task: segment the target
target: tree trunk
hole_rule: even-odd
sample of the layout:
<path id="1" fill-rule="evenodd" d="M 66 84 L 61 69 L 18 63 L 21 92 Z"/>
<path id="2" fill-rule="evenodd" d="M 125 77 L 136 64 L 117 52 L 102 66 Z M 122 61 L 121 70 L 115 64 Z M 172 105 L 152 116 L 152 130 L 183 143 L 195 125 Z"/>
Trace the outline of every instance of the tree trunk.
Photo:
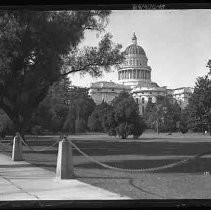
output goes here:
<path id="1" fill-rule="evenodd" d="M 123 133 L 121 137 L 123 138 L 121 139 L 126 139 L 126 133 Z"/>
<path id="2" fill-rule="evenodd" d="M 24 124 L 24 120 L 22 120 L 19 116 L 17 117 L 17 116 L 12 119 L 14 127 L 14 133 L 19 132 L 21 137 L 22 137 L 24 141 L 25 139 L 25 133 Z"/>
<path id="3" fill-rule="evenodd" d="M 211 124 L 208 124 L 208 130 L 210 137 L 211 135 Z"/>

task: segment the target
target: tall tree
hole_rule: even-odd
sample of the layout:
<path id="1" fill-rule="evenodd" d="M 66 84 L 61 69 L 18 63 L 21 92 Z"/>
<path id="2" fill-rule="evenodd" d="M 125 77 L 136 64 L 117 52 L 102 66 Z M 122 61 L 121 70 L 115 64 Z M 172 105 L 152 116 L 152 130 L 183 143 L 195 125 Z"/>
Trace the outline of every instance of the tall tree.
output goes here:
<path id="1" fill-rule="evenodd" d="M 68 103 L 69 109 L 69 113 L 67 117 L 66 118 L 64 128 L 68 128 L 68 126 L 72 127 L 74 125 L 72 125 L 74 122 L 75 132 L 83 132 L 86 128 L 87 130 L 88 119 L 94 110 L 95 106 L 96 106 L 92 98 L 89 96 L 87 88 L 73 87 L 69 92 L 69 105 Z"/>
<path id="2" fill-rule="evenodd" d="M 92 113 L 89 118 L 88 122 L 88 126 L 91 131 L 100 132 L 107 132 L 107 128 L 110 126 L 106 124 L 109 117 L 110 112 L 111 110 L 111 106 L 105 102 L 103 101 L 101 104 L 97 105 Z"/>
<path id="3" fill-rule="evenodd" d="M 121 46 L 113 44 L 110 34 L 106 34 L 99 43 L 99 47 L 87 47 L 81 50 L 77 49 L 78 44 L 82 41 L 86 30 L 92 30 L 103 31 L 107 23 L 110 12 L 106 10 L 70 11 L 39 11 L 19 10 L 11 11 L 0 11 L 0 50 L 1 54 L 0 59 L 0 106 L 7 114 L 13 122 L 16 131 L 22 132 L 30 120 L 32 114 L 39 104 L 46 96 L 51 85 L 62 77 L 71 73 L 79 71 L 83 73 L 87 72 L 94 76 L 98 76 L 102 74 L 102 69 L 109 70 L 110 65 L 114 65 L 122 62 L 123 57 L 120 52 Z"/>
<path id="4" fill-rule="evenodd" d="M 9 131 L 10 133 L 12 130 L 12 123 L 11 121 L 5 112 L 1 109 L 0 110 L 0 136 L 3 137 L 7 134 L 5 133 Z"/>
<path id="5" fill-rule="evenodd" d="M 157 101 L 156 103 L 148 102 L 143 118 L 144 117 L 145 120 L 147 125 L 149 128 L 158 129 L 158 131 L 167 132 L 172 132 L 177 130 L 177 122 L 179 122 L 180 121 L 181 109 L 178 104 L 169 97 L 167 96 L 159 96 L 157 97 Z"/>
<path id="6" fill-rule="evenodd" d="M 112 122 L 113 129 L 114 127 L 116 131 L 119 136 L 124 139 L 128 137 L 128 135 L 132 135 L 136 138 L 140 136 L 144 130 L 145 129 L 145 125 L 142 119 L 139 115 L 139 110 L 138 105 L 135 101 L 133 97 L 128 92 L 122 91 L 117 97 L 113 99 L 111 105 L 113 109 L 113 117 L 111 114 L 110 119 L 113 123 Z"/>
<path id="7" fill-rule="evenodd" d="M 210 80 L 208 75 L 203 76 L 205 77 L 198 77 L 196 82 L 195 84 L 194 91 L 191 97 L 190 96 L 188 107 L 187 105 L 187 110 L 189 114 L 189 127 L 190 127 L 194 130 L 203 132 L 205 130 L 209 130 L 210 132 L 211 120 L 211 80 Z"/>
<path id="8" fill-rule="evenodd" d="M 48 93 L 44 100 L 40 103 L 38 107 L 33 114 L 33 116 L 30 124 L 29 125 L 29 129 L 30 131 L 33 126 L 40 126 L 44 129 L 54 132 L 61 130 L 62 130 L 63 125 L 67 115 L 68 114 L 69 104 L 70 82 L 68 78 L 64 77 L 65 78 L 60 79 L 60 81 L 55 82 L 49 89 Z"/>

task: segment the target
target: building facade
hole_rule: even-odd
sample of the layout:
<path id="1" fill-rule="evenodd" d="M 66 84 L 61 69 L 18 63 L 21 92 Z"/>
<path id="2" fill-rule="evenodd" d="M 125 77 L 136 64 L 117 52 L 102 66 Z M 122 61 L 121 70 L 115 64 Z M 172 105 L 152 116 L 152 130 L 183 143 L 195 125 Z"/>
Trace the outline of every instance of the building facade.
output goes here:
<path id="1" fill-rule="evenodd" d="M 127 87 L 123 85 L 117 84 L 111 81 L 109 82 L 105 81 L 101 81 L 99 82 L 91 83 L 89 91 L 89 95 L 91 95 L 95 103 L 98 104 L 102 103 L 102 101 L 107 102 L 109 105 L 113 99 L 117 96 L 118 96 L 121 91 L 126 90 L 126 91 L 130 91 L 130 87 Z"/>
<path id="2" fill-rule="evenodd" d="M 168 89 L 168 95 L 173 95 L 171 96 L 175 99 L 182 109 L 183 109 L 188 105 L 188 101 L 190 97 L 193 92 L 194 88 L 190 87 L 182 87 L 180 88 L 172 89 Z"/>
<path id="3" fill-rule="evenodd" d="M 179 105 L 183 108 L 187 105 L 188 99 L 192 93 L 193 89 L 189 87 L 185 87 L 174 89 L 169 89 L 165 86 L 161 87 L 155 82 L 151 81 L 152 68 L 148 65 L 148 59 L 144 49 L 140 46 L 138 44 L 136 36 L 134 32 L 132 39 L 132 44 L 127 47 L 124 52 L 125 57 L 125 61 L 122 63 L 117 71 L 118 73 L 118 84 L 111 82 L 102 82 L 92 83 L 90 87 L 90 94 L 94 100 L 98 105 L 103 100 L 109 103 L 115 97 L 123 90 L 129 91 L 133 96 L 136 101 L 139 105 L 139 110 L 140 114 L 144 113 L 146 106 L 150 99 L 153 103 L 156 102 L 157 96 L 162 95 L 160 96 L 170 95 L 177 101 Z"/>

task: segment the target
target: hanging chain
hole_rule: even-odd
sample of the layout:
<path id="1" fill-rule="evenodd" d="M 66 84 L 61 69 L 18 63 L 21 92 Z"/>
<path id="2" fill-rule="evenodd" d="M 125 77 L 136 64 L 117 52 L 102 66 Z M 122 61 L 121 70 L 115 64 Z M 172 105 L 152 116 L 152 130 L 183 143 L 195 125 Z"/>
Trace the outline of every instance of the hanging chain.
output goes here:
<path id="1" fill-rule="evenodd" d="M 36 150 L 34 149 L 21 138 L 22 143 L 30 149 L 35 152 L 39 152 L 46 151 L 50 148 L 53 147 L 59 143 L 60 139 L 59 138 L 56 142 L 49 146 L 41 149 L 40 150 Z"/>
<path id="2" fill-rule="evenodd" d="M 206 152 L 201 153 L 189 158 L 184 159 L 173 163 L 167 164 L 166 164 L 162 166 L 147 168 L 131 169 L 115 167 L 104 163 L 102 163 L 96 160 L 92 157 L 83 152 L 83 151 L 70 140 L 69 143 L 80 153 L 92 162 L 93 162 L 105 168 L 107 168 L 113 170 L 127 172 L 133 173 L 150 172 L 162 170 L 169 168 L 172 168 L 181 165 L 205 155 L 211 153 L 211 149 Z M 33 151 L 36 152 L 46 151 L 50 148 L 53 147 L 58 144 L 61 139 L 58 139 L 56 142 L 49 146 L 41 149 L 40 150 L 36 150 L 34 149 L 29 145 L 21 138 L 22 143 Z M 1 145 L 8 150 L 10 143 L 6 144 L 4 144 L 0 142 L 0 146 Z"/>
<path id="3" fill-rule="evenodd" d="M 2 145 L 4 151 L 7 152 L 9 152 L 4 149 L 6 149 L 10 151 L 11 151 L 10 144 L 11 143 L 4 144 L 6 143 L 1 143 L 0 141 L 0 145 Z"/>
<path id="4" fill-rule="evenodd" d="M 92 157 L 88 155 L 85 153 L 71 141 L 69 141 L 72 146 L 80 153 L 86 157 L 86 158 L 95 163 L 105 168 L 106 168 L 118 171 L 128 172 L 133 173 L 150 172 L 161 170 L 169 168 L 173 168 L 173 167 L 181 165 L 193 160 L 200 157 L 205 155 L 211 153 L 211 150 L 210 150 L 206 152 L 201 153 L 189 158 L 184 159 L 180 161 L 175 162 L 170 164 L 166 164 L 162 166 L 149 168 L 132 169 L 120 168 L 111 166 L 107 164 L 102 163 L 96 160 Z"/>

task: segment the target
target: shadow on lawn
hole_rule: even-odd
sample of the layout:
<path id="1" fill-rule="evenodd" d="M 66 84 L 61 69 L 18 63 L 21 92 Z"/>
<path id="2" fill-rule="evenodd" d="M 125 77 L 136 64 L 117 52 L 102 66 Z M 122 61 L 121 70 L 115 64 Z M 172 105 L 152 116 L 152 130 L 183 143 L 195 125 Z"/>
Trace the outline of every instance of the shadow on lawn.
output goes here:
<path id="1" fill-rule="evenodd" d="M 0 165 L 0 168 L 20 168 L 31 167 L 31 165 L 29 164 L 19 164 L 17 165 Z"/>
<path id="2" fill-rule="evenodd" d="M 175 142 L 127 142 L 123 143 L 117 142 L 94 142 L 88 141 L 90 142 L 84 142 L 74 141 L 75 144 L 84 152 L 91 156 L 95 156 L 116 155 L 145 155 L 154 156 L 163 155 L 161 156 L 170 155 L 194 155 L 205 152 L 209 150 L 211 150 L 211 142 L 191 142 L 187 143 Z M 74 149 L 74 155 L 78 156 L 80 153 Z"/>
<path id="3" fill-rule="evenodd" d="M 174 168 L 169 168 L 152 172 L 146 172 L 149 173 L 198 173 L 211 172 L 211 158 L 199 158 L 186 163 L 182 165 L 173 167 Z M 171 159 L 167 159 L 165 160 L 125 160 L 116 162 L 112 161 L 106 162 L 105 161 L 102 163 L 115 167 L 127 169 L 131 169 L 150 168 L 157 167 L 172 163 L 179 161 L 180 160 Z M 81 163 L 83 164 L 79 164 L 75 165 L 76 167 L 86 169 L 105 169 L 105 168 L 97 164 L 93 163 Z M 135 173 L 133 174 L 137 174 L 139 173 Z"/>

